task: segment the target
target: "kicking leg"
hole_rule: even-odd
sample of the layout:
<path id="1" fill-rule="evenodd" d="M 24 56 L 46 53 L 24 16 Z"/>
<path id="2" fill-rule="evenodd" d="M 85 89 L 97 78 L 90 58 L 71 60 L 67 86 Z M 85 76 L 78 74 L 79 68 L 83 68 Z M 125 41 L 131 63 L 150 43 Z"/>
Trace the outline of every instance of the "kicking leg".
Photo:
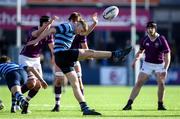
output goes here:
<path id="1" fill-rule="evenodd" d="M 112 51 L 98 51 L 90 49 L 79 49 L 79 53 L 78 60 L 91 59 L 89 58 L 102 59 L 108 58 L 106 59 L 110 58 L 116 61 L 120 60 L 121 61 L 129 54 L 132 49 L 132 47 L 129 47 L 129 48 L 122 50 L 118 50 L 110 52 Z"/>

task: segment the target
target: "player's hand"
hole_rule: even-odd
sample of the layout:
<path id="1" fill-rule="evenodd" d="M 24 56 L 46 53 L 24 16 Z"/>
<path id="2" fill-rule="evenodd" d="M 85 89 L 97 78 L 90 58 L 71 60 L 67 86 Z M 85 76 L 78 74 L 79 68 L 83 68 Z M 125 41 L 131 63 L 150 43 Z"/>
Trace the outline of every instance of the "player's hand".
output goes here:
<path id="1" fill-rule="evenodd" d="M 48 85 L 45 81 L 41 81 L 41 85 L 45 90 L 48 86 Z"/>
<path id="2" fill-rule="evenodd" d="M 52 19 L 54 20 L 58 20 L 60 18 L 57 16 L 53 16 Z"/>
<path id="3" fill-rule="evenodd" d="M 93 14 L 92 17 L 93 22 L 98 23 L 98 16 L 97 12 Z"/>
<path id="4" fill-rule="evenodd" d="M 58 16 L 53 16 L 52 19 L 47 23 L 50 25 L 56 20 L 60 19 L 59 18 Z"/>

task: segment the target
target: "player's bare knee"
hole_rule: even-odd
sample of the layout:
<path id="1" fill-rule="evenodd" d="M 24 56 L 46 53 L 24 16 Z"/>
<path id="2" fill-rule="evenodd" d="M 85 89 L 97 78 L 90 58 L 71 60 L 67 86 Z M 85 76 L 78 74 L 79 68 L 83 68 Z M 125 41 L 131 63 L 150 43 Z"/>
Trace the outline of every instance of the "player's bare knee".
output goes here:
<path id="1" fill-rule="evenodd" d="M 28 88 L 29 90 L 30 88 L 30 90 L 34 88 L 36 84 L 36 79 L 32 79 L 28 80 L 26 84 Z"/>
<path id="2" fill-rule="evenodd" d="M 165 81 L 163 80 L 158 80 L 158 85 L 162 87 L 163 86 L 165 85 Z"/>
<path id="3" fill-rule="evenodd" d="M 71 85 L 74 90 L 78 89 L 78 83 L 76 82 L 72 83 Z"/>
<path id="4" fill-rule="evenodd" d="M 77 80 L 76 79 L 72 79 L 70 82 L 71 85 L 73 89 L 76 89 L 77 88 L 79 84 Z"/>
<path id="5" fill-rule="evenodd" d="M 36 81 L 36 84 L 34 88 L 37 92 L 41 87 L 41 83 L 38 79 L 38 81 Z"/>
<path id="6" fill-rule="evenodd" d="M 143 84 L 141 81 L 139 81 L 136 83 L 136 87 L 141 88 Z"/>
<path id="7" fill-rule="evenodd" d="M 64 80 L 64 77 L 60 77 L 56 78 L 55 82 L 55 86 L 58 87 L 60 87 L 62 84 L 62 80 Z"/>

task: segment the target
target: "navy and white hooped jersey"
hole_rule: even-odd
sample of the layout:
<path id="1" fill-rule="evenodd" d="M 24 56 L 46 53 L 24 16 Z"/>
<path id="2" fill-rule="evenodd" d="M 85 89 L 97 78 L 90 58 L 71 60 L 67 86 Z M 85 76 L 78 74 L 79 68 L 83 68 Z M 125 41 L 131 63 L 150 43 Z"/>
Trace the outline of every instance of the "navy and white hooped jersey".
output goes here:
<path id="1" fill-rule="evenodd" d="M 24 68 L 20 67 L 21 66 L 15 63 L 9 62 L 11 63 L 4 63 L 0 64 L 0 75 L 4 77 L 5 77 L 7 73 L 12 71 L 15 70 L 22 69 Z"/>
<path id="2" fill-rule="evenodd" d="M 55 41 L 54 44 L 55 42 L 54 46 L 54 50 L 55 54 L 56 52 L 65 50 L 70 49 L 71 46 L 75 36 L 75 30 L 73 24 L 69 22 L 70 23 L 64 23 L 59 25 L 54 28 L 56 28 L 56 32 L 54 36 Z"/>

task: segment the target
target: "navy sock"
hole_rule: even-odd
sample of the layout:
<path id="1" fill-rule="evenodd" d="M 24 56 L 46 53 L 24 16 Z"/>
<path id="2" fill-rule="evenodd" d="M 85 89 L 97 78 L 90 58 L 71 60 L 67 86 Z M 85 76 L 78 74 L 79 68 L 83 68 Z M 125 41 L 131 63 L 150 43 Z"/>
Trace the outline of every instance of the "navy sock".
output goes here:
<path id="1" fill-rule="evenodd" d="M 61 85 L 60 87 L 56 87 L 56 85 L 54 89 L 55 94 L 61 94 L 62 90 Z"/>
<path id="2" fill-rule="evenodd" d="M 22 94 L 18 92 L 16 92 L 14 96 L 15 96 L 18 101 L 19 101 L 22 105 L 25 100 Z"/>
<path id="3" fill-rule="evenodd" d="M 158 101 L 158 106 L 162 106 L 163 104 L 163 102 Z"/>
<path id="4" fill-rule="evenodd" d="M 21 88 L 21 92 L 24 94 L 25 93 L 29 90 L 26 84 L 24 84 Z"/>
<path id="5" fill-rule="evenodd" d="M 89 109 L 89 108 L 86 103 L 87 102 L 81 102 L 79 103 L 82 111 L 85 111 Z"/>
<path id="6" fill-rule="evenodd" d="M 130 98 L 127 103 L 127 105 L 131 105 L 133 102 L 132 98 L 131 100 Z"/>
<path id="7" fill-rule="evenodd" d="M 61 87 L 56 87 L 55 85 L 54 89 L 55 95 L 55 101 L 57 106 L 61 105 L 60 104 L 60 100 L 61 96 L 60 96 L 62 91 L 62 87 L 60 86 Z"/>
<path id="8" fill-rule="evenodd" d="M 12 107 L 16 105 L 17 100 L 15 96 L 12 94 L 12 101 L 11 99 L 12 103 Z"/>
<path id="9" fill-rule="evenodd" d="M 20 103 L 21 102 L 17 101 L 16 105 L 20 105 Z"/>
<path id="10" fill-rule="evenodd" d="M 28 97 L 32 98 L 39 92 L 33 89 L 29 91 L 28 96 Z"/>

